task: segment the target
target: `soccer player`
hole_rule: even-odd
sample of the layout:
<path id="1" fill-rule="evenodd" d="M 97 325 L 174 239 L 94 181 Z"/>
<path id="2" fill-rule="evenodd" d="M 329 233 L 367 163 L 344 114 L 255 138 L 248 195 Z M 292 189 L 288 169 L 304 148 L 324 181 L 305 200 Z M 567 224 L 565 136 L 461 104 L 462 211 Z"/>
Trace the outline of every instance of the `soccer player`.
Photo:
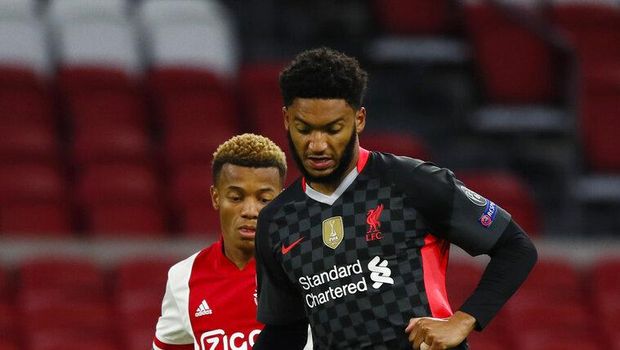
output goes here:
<path id="1" fill-rule="evenodd" d="M 303 345 L 305 327 L 310 323 L 315 349 L 467 349 L 466 337 L 474 329 L 482 330 L 525 279 L 538 257 L 532 242 L 506 211 L 492 201 L 470 190 L 448 170 L 414 158 L 370 151 L 360 147 L 358 137 L 365 127 L 366 111 L 362 104 L 368 76 L 355 59 L 330 49 L 321 48 L 302 52 L 280 73 L 280 85 L 284 103 L 283 116 L 292 154 L 303 175 L 260 212 L 256 235 L 258 291 L 258 319 L 266 325 L 253 350 L 298 349 Z M 472 255 L 489 254 L 491 258 L 476 290 L 456 312 L 452 311 L 446 295 L 445 274 L 450 243 L 456 244 Z"/>
<path id="2" fill-rule="evenodd" d="M 218 147 L 212 163 L 214 184 L 211 188 L 212 206 L 219 211 L 221 239 L 210 246 L 173 266 L 169 272 L 166 290 L 162 305 L 162 313 L 157 323 L 153 346 L 155 350 L 182 349 L 220 350 L 225 349 L 251 349 L 263 326 L 256 320 L 256 282 L 254 252 L 254 239 L 258 212 L 281 192 L 286 172 L 285 155 L 278 146 L 265 137 L 251 134 L 243 134 L 230 139 Z"/>

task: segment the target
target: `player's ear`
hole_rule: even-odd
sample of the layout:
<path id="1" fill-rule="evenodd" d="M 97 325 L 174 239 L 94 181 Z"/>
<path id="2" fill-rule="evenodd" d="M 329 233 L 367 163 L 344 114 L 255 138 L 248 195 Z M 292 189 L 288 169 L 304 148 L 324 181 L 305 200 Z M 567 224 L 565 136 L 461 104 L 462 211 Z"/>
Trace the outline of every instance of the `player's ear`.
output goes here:
<path id="1" fill-rule="evenodd" d="M 213 208 L 216 210 L 219 210 L 219 193 L 217 189 L 213 184 L 210 188 L 210 192 L 212 201 Z"/>
<path id="2" fill-rule="evenodd" d="M 366 115 L 366 111 L 365 107 L 360 107 L 360 109 L 356 112 L 355 121 L 355 125 L 357 133 L 359 134 L 363 131 L 365 127 Z"/>
<path id="3" fill-rule="evenodd" d="M 288 110 L 286 106 L 283 106 L 282 109 L 282 113 L 284 124 L 285 130 L 288 131 L 289 129 L 288 114 Z"/>

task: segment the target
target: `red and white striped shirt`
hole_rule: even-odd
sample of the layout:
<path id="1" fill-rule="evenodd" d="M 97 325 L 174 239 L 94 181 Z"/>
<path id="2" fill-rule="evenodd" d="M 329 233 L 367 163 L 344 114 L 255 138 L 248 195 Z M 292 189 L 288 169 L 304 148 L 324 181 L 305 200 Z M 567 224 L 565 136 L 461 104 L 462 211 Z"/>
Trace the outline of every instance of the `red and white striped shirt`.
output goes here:
<path id="1" fill-rule="evenodd" d="M 157 323 L 153 349 L 158 350 L 248 350 L 252 348 L 263 326 L 256 319 L 256 283 L 255 262 L 253 258 L 241 271 L 223 254 L 223 244 L 221 240 L 173 266 L 169 272 L 166 290 L 162 305 L 162 312 Z"/>

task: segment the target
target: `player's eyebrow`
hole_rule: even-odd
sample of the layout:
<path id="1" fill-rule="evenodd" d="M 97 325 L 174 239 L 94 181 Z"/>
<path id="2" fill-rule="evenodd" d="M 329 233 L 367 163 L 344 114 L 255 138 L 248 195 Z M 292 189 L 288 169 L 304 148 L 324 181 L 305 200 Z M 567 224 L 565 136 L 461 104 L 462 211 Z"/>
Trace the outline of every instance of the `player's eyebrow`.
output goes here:
<path id="1" fill-rule="evenodd" d="M 344 121 L 344 116 L 340 116 L 338 117 L 334 120 L 327 123 L 323 125 L 314 125 L 303 118 L 303 116 L 299 114 L 295 114 L 297 115 L 294 115 L 294 121 L 298 121 L 304 124 L 313 128 L 328 128 L 343 121 Z"/>

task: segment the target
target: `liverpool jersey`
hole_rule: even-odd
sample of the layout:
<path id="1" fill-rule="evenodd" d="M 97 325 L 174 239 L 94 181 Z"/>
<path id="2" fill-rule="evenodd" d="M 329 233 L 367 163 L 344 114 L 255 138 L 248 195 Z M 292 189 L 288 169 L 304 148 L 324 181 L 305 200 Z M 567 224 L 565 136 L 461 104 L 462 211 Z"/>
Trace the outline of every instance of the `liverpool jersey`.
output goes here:
<path id="1" fill-rule="evenodd" d="M 256 238 L 259 299 L 258 317 L 261 322 L 277 325 L 307 319 L 312 327 L 315 349 L 411 349 L 405 329 L 410 317 L 449 317 L 452 313 L 445 290 L 445 274 L 450 243 L 454 243 L 473 255 L 488 253 L 510 221 L 510 215 L 494 203 L 470 190 L 449 171 L 419 160 L 361 149 L 357 165 L 343 180 L 333 194 L 327 195 L 315 191 L 301 179 L 289 187 L 260 212 Z"/>

